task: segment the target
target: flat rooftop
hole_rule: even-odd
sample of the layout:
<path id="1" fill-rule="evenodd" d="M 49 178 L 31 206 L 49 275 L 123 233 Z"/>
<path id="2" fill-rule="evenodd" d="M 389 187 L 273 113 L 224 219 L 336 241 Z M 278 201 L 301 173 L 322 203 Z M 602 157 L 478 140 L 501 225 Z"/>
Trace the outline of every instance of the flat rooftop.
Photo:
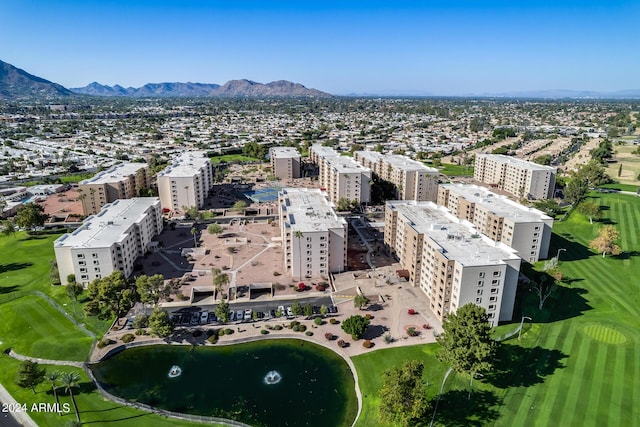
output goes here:
<path id="1" fill-rule="evenodd" d="M 81 181 L 79 185 L 96 184 L 102 184 L 119 182 L 125 178 L 136 174 L 138 170 L 149 167 L 146 163 L 123 163 L 111 167 L 108 169 L 97 174 L 93 177 L 86 180 Z"/>
<path id="2" fill-rule="evenodd" d="M 144 198 L 120 199 L 104 206 L 100 212 L 87 218 L 82 225 L 72 233 L 63 235 L 54 242 L 54 247 L 89 248 L 104 248 L 121 241 L 126 237 L 126 233 L 132 224 L 140 221 L 149 207 L 155 205 L 160 206 L 159 197 L 146 197 Z"/>
<path id="3" fill-rule="evenodd" d="M 527 207 L 515 202 L 504 196 L 498 195 L 485 188 L 476 185 L 456 184 L 440 184 L 440 186 L 476 205 L 484 207 L 500 217 L 507 218 L 515 222 L 538 222 L 553 219 L 543 212 L 536 209 Z"/>
<path id="4" fill-rule="evenodd" d="M 351 158 L 344 156 L 339 156 L 337 157 L 333 157 L 327 158 L 328 165 L 340 173 L 371 173 L 371 169 L 363 166 L 359 163 Z"/>
<path id="5" fill-rule="evenodd" d="M 171 165 L 170 165 L 158 174 L 158 176 L 175 177 L 177 178 L 182 177 L 190 177 L 197 174 L 208 164 L 210 164 L 210 160 L 204 151 L 187 151 L 173 158 Z"/>
<path id="6" fill-rule="evenodd" d="M 443 254 L 450 260 L 455 260 L 465 266 L 477 266 L 498 264 L 506 260 L 520 259 L 515 250 L 502 243 L 495 242 L 478 232 L 471 223 L 457 218 L 450 213 L 447 209 L 432 202 L 400 201 L 388 201 L 386 206 L 398 212 L 398 216 L 402 215 L 416 231 L 429 237 L 439 245 Z"/>
<path id="7" fill-rule="evenodd" d="M 314 144 L 311 146 L 311 150 L 319 156 L 328 157 L 340 156 L 340 153 L 335 150 L 331 147 L 323 146 L 319 144 Z"/>
<path id="8" fill-rule="evenodd" d="M 435 174 L 439 174 L 439 171 L 435 168 L 427 167 L 422 163 L 409 158 L 405 156 L 399 155 L 390 154 L 384 156 L 383 159 L 385 162 L 391 165 L 395 168 L 400 170 L 411 171 L 423 171 L 429 173 Z"/>
<path id="9" fill-rule="evenodd" d="M 549 166 L 542 165 L 535 163 L 509 156 L 496 154 L 477 154 L 477 156 L 485 157 L 496 162 L 504 164 L 510 164 L 523 169 L 533 170 L 548 171 L 556 172 L 557 168 Z"/>
<path id="10" fill-rule="evenodd" d="M 380 161 L 383 157 L 384 156 L 380 153 L 376 151 L 366 151 L 362 150 L 360 151 L 356 151 L 354 152 L 354 156 L 356 155 L 365 159 L 366 159 L 371 162 L 376 162 Z"/>
<path id="11" fill-rule="evenodd" d="M 272 147 L 270 150 L 270 156 L 273 158 L 300 158 L 300 153 L 293 147 Z"/>
<path id="12" fill-rule="evenodd" d="M 334 209 L 333 204 L 329 202 L 326 193 L 318 189 L 294 188 L 285 188 L 280 192 L 281 210 L 286 213 L 288 222 L 284 225 L 294 231 L 308 232 L 325 231 L 331 229 L 346 227 L 346 223 L 345 219 L 337 216 Z"/>

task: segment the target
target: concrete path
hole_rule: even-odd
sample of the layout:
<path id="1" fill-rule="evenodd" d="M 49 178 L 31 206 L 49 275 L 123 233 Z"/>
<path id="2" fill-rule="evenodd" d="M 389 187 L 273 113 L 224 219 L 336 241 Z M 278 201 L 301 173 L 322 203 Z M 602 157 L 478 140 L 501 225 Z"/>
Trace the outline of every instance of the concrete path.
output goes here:
<path id="1" fill-rule="evenodd" d="M 6 354 L 15 359 L 23 361 L 28 360 L 42 364 L 64 366 L 72 366 L 80 368 L 84 368 L 85 364 L 84 362 L 71 361 L 57 360 L 38 358 L 21 355 L 17 353 L 16 354 L 11 348 Z"/>

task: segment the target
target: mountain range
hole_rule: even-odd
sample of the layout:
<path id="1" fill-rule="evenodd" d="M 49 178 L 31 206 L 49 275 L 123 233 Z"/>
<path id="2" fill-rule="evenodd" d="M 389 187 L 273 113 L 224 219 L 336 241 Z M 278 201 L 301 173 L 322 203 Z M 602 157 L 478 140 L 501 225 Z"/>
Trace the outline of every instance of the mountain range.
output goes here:
<path id="1" fill-rule="evenodd" d="M 103 96 L 136 97 L 279 97 L 329 97 L 333 95 L 314 89 L 310 89 L 300 84 L 282 80 L 264 84 L 245 79 L 229 81 L 223 85 L 200 83 L 150 83 L 138 88 L 125 88 L 119 85 L 109 86 L 95 82 L 81 88 L 68 89 L 60 85 L 36 76 L 5 62 L 0 61 L 0 100 L 13 100 L 38 97 L 52 98 L 84 95 Z"/>

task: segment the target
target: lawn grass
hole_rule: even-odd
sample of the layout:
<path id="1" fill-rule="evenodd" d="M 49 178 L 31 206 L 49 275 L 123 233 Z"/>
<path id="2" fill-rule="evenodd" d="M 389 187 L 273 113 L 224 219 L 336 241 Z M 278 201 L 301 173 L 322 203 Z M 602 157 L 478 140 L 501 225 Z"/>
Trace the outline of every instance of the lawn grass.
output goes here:
<path id="1" fill-rule="evenodd" d="M 438 169 L 440 173 L 449 176 L 473 176 L 474 172 L 474 166 L 467 166 L 454 164 L 442 163 Z M 428 166 L 433 167 L 433 165 L 428 163 L 424 163 Z"/>
<path id="2" fill-rule="evenodd" d="M 474 393 L 470 402 L 465 401 L 468 377 L 457 375 L 448 379 L 436 419 L 436 425 L 546 426 L 551 425 L 594 426 L 640 426 L 640 406 L 636 404 L 640 397 L 640 371 L 637 367 L 640 353 L 640 199 L 629 195 L 592 193 L 592 199 L 604 207 L 604 223 L 613 223 L 621 233 L 620 244 L 625 252 L 621 256 L 604 258 L 588 249 L 589 242 L 597 235 L 598 223 L 591 225 L 586 217 L 575 211 L 564 221 L 555 223 L 550 254 L 563 247 L 560 266 L 565 276 L 564 283 L 555 290 L 542 311 L 538 310 L 537 296 L 524 290 L 522 314 L 534 319 L 527 323 L 519 342 L 516 336 L 506 341 L 496 361 L 496 369 L 480 381 L 474 382 Z M 433 357 L 438 345 L 432 344 L 414 351 L 412 347 L 390 349 L 352 358 L 357 367 L 364 399 L 363 412 L 358 426 L 384 426 L 377 418 L 377 397 L 382 371 L 404 360 L 422 356 L 427 376 L 431 370 L 437 378 L 430 381 L 440 384 L 443 368 Z M 501 327 L 501 332 L 514 327 L 519 318 L 520 312 L 514 318 L 514 324 Z M 428 388 L 428 395 L 433 396 L 434 389 Z"/>
<path id="3" fill-rule="evenodd" d="M 211 162 L 215 164 L 216 163 L 225 162 L 230 163 L 253 162 L 258 162 L 265 161 L 254 157 L 247 156 L 240 154 L 227 154 L 223 155 L 215 156 L 211 158 Z"/>
<path id="4" fill-rule="evenodd" d="M 11 348 L 20 354 L 54 360 L 69 360 L 82 361 L 86 360 L 92 345 L 93 338 L 85 334 L 73 323 L 43 298 L 39 296 L 27 296 L 2 304 L 0 312 L 0 339 L 3 348 Z"/>

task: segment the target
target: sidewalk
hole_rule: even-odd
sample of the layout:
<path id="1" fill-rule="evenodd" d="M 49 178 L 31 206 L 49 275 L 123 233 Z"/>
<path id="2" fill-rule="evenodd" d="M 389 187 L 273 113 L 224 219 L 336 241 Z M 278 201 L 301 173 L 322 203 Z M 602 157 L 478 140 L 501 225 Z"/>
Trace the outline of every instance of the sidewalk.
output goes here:
<path id="1" fill-rule="evenodd" d="M 12 416 L 18 424 L 27 427 L 38 427 L 37 425 L 26 412 L 10 412 L 8 416 Z M 0 383 L 0 401 L 4 404 L 9 406 L 9 407 L 13 406 L 16 407 L 20 403 L 16 401 L 4 387 Z M 6 413 L 2 415 L 7 415 Z"/>

